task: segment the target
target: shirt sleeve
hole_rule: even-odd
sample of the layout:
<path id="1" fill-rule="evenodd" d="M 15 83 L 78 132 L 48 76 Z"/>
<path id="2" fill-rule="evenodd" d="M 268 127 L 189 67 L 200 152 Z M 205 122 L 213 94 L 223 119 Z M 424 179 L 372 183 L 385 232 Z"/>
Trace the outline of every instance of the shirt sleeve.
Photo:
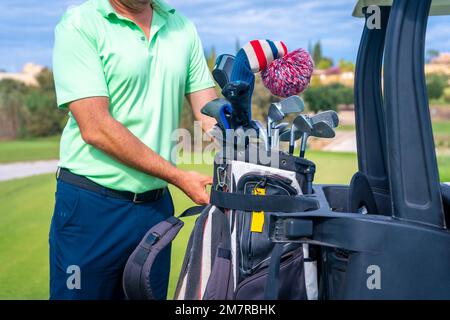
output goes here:
<path id="1" fill-rule="evenodd" d="M 186 94 L 196 92 L 205 89 L 215 87 L 215 85 L 210 72 L 206 61 L 204 52 L 201 40 L 195 27 L 192 24 L 193 32 L 193 43 L 189 61 L 188 72 L 185 90 Z"/>
<path id="2" fill-rule="evenodd" d="M 109 96 L 108 90 L 101 60 L 96 48 L 95 41 L 89 37 L 79 29 L 69 23 L 62 23 L 57 26 L 55 30 L 55 43 L 53 55 L 53 68 L 58 107 L 67 109 L 68 103 L 85 98 L 99 96 Z"/>

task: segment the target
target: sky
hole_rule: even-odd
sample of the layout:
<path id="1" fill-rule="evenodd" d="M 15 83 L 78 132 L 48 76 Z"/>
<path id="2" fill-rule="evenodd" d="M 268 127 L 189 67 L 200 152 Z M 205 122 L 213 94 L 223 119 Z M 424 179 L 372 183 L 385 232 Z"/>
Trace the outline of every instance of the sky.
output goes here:
<path id="1" fill-rule="evenodd" d="M 307 48 L 310 43 L 320 40 L 323 46 L 324 55 L 333 58 L 336 62 L 341 58 L 355 61 L 364 20 L 350 17 L 356 0 L 278 0 L 274 1 L 258 0 L 166 0 L 175 8 L 195 23 L 207 52 L 214 46 L 218 53 L 234 53 L 237 39 L 241 45 L 252 39 L 262 39 L 283 40 L 290 49 Z M 0 68 L 12 72 L 20 71 L 26 62 L 32 62 L 51 67 L 51 57 L 54 38 L 53 31 L 63 13 L 70 7 L 85 2 L 82 0 L 0 0 L 0 9 L 3 15 L 0 21 Z M 427 37 L 427 48 L 450 52 L 450 17 L 431 17 Z"/>

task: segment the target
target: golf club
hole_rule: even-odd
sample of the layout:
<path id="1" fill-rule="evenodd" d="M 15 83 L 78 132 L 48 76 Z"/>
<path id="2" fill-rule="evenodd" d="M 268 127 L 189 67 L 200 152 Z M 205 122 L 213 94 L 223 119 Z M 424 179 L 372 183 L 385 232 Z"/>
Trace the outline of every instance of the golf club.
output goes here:
<path id="1" fill-rule="evenodd" d="M 206 116 L 214 118 L 219 126 L 223 130 L 231 129 L 232 124 L 231 122 L 232 108 L 230 104 L 227 100 L 219 98 L 209 102 L 201 109 L 201 113 Z"/>
<path id="2" fill-rule="evenodd" d="M 281 135 L 285 135 L 288 130 L 290 133 L 290 129 L 288 128 L 289 124 L 285 122 L 284 122 L 275 126 L 273 130 L 272 143 L 272 148 L 277 149 L 279 149 L 280 139 Z"/>
<path id="3" fill-rule="evenodd" d="M 258 138 L 262 140 L 264 144 L 266 152 L 267 151 L 269 151 L 268 139 L 267 138 L 267 133 L 266 129 L 260 121 L 256 120 L 255 120 L 251 122 L 254 128 L 255 127 L 258 133 Z"/>
<path id="4" fill-rule="evenodd" d="M 303 133 L 302 141 L 300 153 L 300 158 L 304 158 L 306 153 L 307 141 L 310 136 L 312 136 L 320 138 L 334 138 L 335 136 L 335 130 L 330 123 L 326 121 L 322 121 L 316 122 L 311 118 L 312 125 L 312 129 L 310 133 L 304 132 L 306 133 Z"/>
<path id="5" fill-rule="evenodd" d="M 295 141 L 299 139 L 303 136 L 303 138 L 305 138 L 304 134 L 310 134 L 313 128 L 312 122 L 311 122 L 310 118 L 306 115 L 299 115 L 294 119 L 290 134 L 289 141 L 289 153 L 292 154 L 294 153 L 295 143 Z M 302 139 L 305 140 L 307 139 Z"/>
<path id="6" fill-rule="evenodd" d="M 329 110 L 330 111 L 325 111 L 317 114 L 312 118 L 314 123 L 322 121 L 325 121 L 329 123 L 333 128 L 337 128 L 339 125 L 339 117 L 337 113 L 335 111 Z"/>
<path id="7" fill-rule="evenodd" d="M 300 97 L 296 96 L 292 96 L 286 99 L 285 99 L 280 102 L 276 103 L 272 103 L 269 108 L 267 126 L 268 142 L 270 147 L 272 143 L 271 139 L 272 137 L 272 131 L 274 128 L 274 124 L 284 119 L 286 115 L 294 113 L 301 113 L 304 109 L 304 102 Z"/>
<path id="8" fill-rule="evenodd" d="M 246 128 L 250 127 L 251 119 L 250 98 L 249 94 L 250 90 L 250 86 L 248 83 L 241 81 L 234 81 L 227 84 L 222 91 L 223 96 L 231 103 L 232 107 L 232 118 L 233 126 L 236 128 L 240 126 Z"/>
<path id="9" fill-rule="evenodd" d="M 218 57 L 212 73 L 215 81 L 217 82 L 222 89 L 229 83 L 231 78 L 231 74 L 233 69 L 235 57 L 232 55 L 227 54 L 223 54 Z"/>

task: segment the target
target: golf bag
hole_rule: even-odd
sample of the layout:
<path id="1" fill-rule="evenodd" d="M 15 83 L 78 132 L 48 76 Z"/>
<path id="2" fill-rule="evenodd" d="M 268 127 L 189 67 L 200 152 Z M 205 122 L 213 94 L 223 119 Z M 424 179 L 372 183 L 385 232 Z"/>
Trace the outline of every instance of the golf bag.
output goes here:
<path id="1" fill-rule="evenodd" d="M 315 171 L 315 166 L 312 162 L 280 152 L 276 161 L 263 165 L 260 160 L 250 161 L 248 152 L 244 159 L 225 159 L 220 155 L 216 156 L 214 182 L 211 193 L 211 204 L 205 207 L 196 207 L 190 209 L 180 217 L 201 213 L 191 234 L 174 298 L 180 300 L 246 300 L 277 299 L 287 300 L 316 299 L 318 295 L 316 253 L 307 245 L 288 243 L 274 243 L 269 237 L 271 230 L 270 215 L 275 212 L 286 214 L 317 209 L 318 203 L 303 193 L 310 189 Z M 125 293 L 129 299 L 152 299 L 151 278 L 151 268 L 157 254 L 173 240 L 184 224 L 177 218 L 170 218 L 151 229 L 130 257 L 125 269 L 123 281 Z"/>

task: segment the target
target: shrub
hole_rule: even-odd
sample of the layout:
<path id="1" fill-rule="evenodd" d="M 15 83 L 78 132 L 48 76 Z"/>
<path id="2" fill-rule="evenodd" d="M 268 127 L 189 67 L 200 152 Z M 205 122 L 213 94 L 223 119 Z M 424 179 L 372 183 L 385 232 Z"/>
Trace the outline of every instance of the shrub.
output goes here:
<path id="1" fill-rule="evenodd" d="M 325 86 L 312 87 L 305 92 L 304 97 L 310 111 L 317 112 L 327 110 L 337 110 L 338 105 L 349 105 L 354 103 L 353 90 L 340 84 L 333 84 Z"/>
<path id="2" fill-rule="evenodd" d="M 445 76 L 439 75 L 434 74 L 427 77 L 427 83 L 428 93 L 429 99 L 437 100 L 441 98 L 444 94 L 444 90 L 447 84 L 447 79 Z"/>

